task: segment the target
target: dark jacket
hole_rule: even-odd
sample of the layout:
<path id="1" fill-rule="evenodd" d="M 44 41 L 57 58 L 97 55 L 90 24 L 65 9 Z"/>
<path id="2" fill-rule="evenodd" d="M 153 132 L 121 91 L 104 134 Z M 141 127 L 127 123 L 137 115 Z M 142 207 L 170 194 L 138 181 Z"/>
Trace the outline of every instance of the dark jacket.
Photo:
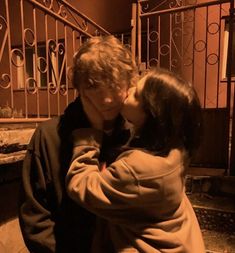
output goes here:
<path id="1" fill-rule="evenodd" d="M 49 120 L 40 124 L 36 130 L 30 142 L 24 162 L 22 176 L 22 192 L 20 201 L 19 216 L 20 225 L 24 240 L 30 252 L 37 253 L 84 253 L 89 252 L 95 225 L 95 217 L 90 213 L 75 203 L 67 196 L 65 188 L 65 178 L 72 156 L 72 147 L 71 134 L 73 129 L 91 127 L 84 113 L 79 98 L 69 105 L 62 116 Z M 120 131 L 120 125 L 122 121 L 118 119 L 117 128 L 110 137 L 104 136 L 103 147 L 100 158 L 111 162 L 116 155 L 114 151 L 116 147 L 124 143 L 129 135 L 124 131 Z"/>

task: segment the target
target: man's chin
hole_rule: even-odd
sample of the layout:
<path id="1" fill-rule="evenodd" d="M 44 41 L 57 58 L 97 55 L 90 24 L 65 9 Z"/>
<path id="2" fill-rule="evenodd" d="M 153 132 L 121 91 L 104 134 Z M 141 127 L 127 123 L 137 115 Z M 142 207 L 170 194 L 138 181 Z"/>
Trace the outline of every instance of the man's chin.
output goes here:
<path id="1" fill-rule="evenodd" d="M 116 119 L 119 114 L 119 112 L 114 112 L 116 113 L 110 112 L 111 113 L 107 112 L 105 113 L 103 113 L 103 119 L 106 121 L 112 121 Z"/>
<path id="2" fill-rule="evenodd" d="M 107 116 L 103 117 L 105 122 L 107 121 L 108 122 L 112 122 L 117 118 L 118 114 L 117 115 L 110 117 Z"/>

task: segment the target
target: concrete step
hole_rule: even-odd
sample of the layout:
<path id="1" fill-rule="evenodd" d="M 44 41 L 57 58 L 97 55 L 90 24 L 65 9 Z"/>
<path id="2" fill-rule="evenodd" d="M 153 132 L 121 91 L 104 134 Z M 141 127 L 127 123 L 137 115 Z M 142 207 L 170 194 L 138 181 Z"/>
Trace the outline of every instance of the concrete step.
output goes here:
<path id="1" fill-rule="evenodd" d="M 201 229 L 205 229 L 207 230 L 214 231 L 222 233 L 235 233 L 235 209 L 234 198 L 231 197 L 217 196 L 212 197 L 208 195 L 196 194 L 188 195 L 188 196 L 192 204 L 199 222 Z"/>
<path id="2" fill-rule="evenodd" d="M 186 192 L 192 204 L 198 219 L 201 229 L 205 229 L 211 231 L 215 231 L 221 233 L 235 233 L 235 191 L 234 187 L 235 183 L 235 177 L 220 176 L 208 176 L 188 175 L 186 181 Z"/>
<path id="3" fill-rule="evenodd" d="M 207 252 L 208 253 L 235 253 L 235 233 L 224 233 L 208 230 L 202 230 L 203 237 L 205 244 Z"/>

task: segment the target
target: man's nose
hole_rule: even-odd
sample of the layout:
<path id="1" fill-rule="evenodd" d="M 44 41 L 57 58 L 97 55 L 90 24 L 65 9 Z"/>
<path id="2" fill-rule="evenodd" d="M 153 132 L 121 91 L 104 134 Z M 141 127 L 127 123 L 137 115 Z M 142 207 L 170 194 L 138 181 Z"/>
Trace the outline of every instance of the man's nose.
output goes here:
<path id="1" fill-rule="evenodd" d="M 110 94 L 109 96 L 105 96 L 103 99 L 103 100 L 105 104 L 109 104 L 113 102 L 113 98 Z"/>
<path id="2" fill-rule="evenodd" d="M 106 91 L 102 94 L 103 100 L 103 101 L 105 104 L 109 104 L 113 102 L 114 98 L 112 93 L 107 90 L 108 91 Z"/>

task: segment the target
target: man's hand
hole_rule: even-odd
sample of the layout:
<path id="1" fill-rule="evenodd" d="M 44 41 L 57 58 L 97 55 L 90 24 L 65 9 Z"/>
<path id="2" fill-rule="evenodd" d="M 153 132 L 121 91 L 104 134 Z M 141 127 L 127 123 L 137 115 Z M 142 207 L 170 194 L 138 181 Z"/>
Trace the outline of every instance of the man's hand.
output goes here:
<path id="1" fill-rule="evenodd" d="M 89 97 L 87 97 L 84 93 L 82 89 L 81 88 L 80 95 L 83 107 L 84 110 L 93 128 L 100 130 L 103 130 L 104 124 L 104 120 L 102 115 L 98 110 Z"/>

